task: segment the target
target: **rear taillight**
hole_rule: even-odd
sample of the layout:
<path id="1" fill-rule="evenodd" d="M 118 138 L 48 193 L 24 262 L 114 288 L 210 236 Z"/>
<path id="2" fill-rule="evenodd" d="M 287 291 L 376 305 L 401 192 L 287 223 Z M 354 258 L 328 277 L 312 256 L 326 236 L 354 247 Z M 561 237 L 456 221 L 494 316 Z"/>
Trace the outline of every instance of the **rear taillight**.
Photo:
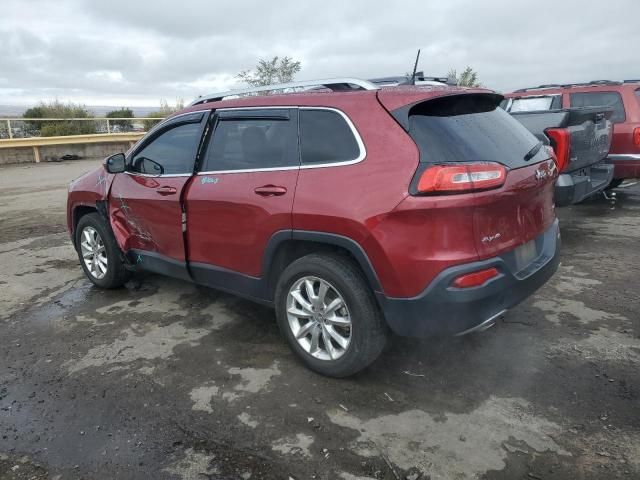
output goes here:
<path id="1" fill-rule="evenodd" d="M 636 127 L 633 131 L 633 144 L 636 146 L 640 146 L 640 127 Z"/>
<path id="2" fill-rule="evenodd" d="M 457 288 L 470 288 L 479 286 L 483 285 L 488 281 L 493 278 L 499 275 L 499 271 L 494 267 L 459 276 L 452 283 L 453 286 Z"/>
<path id="3" fill-rule="evenodd" d="M 488 163 L 476 163 L 445 165 L 432 165 L 418 171 L 418 180 L 415 189 L 417 193 L 425 194 L 430 193 L 458 193 L 497 188 L 504 184 L 506 176 L 506 168 L 498 163 Z"/>
<path id="4" fill-rule="evenodd" d="M 550 137 L 555 153 L 557 166 L 559 172 L 563 172 L 568 165 L 570 160 L 570 132 L 566 129 L 556 128 L 545 129 L 545 133 Z"/>

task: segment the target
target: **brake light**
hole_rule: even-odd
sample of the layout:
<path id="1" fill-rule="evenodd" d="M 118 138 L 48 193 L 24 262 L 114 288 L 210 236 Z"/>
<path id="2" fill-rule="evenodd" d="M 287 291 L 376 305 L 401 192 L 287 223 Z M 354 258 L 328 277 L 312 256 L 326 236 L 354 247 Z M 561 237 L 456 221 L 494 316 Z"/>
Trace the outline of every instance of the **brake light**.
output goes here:
<path id="1" fill-rule="evenodd" d="M 468 288 L 480 286 L 484 284 L 489 280 L 499 275 L 499 271 L 494 267 L 467 274 L 457 277 L 453 282 L 453 286 L 460 288 Z"/>
<path id="2" fill-rule="evenodd" d="M 440 165 L 429 166 L 421 172 L 417 185 L 417 189 L 418 193 L 457 193 L 498 188 L 504 184 L 506 176 L 506 170 L 504 166 L 496 163 L 468 163 L 470 164 Z"/>
<path id="3" fill-rule="evenodd" d="M 640 127 L 636 127 L 633 132 L 633 144 L 636 146 L 640 146 Z"/>
<path id="4" fill-rule="evenodd" d="M 551 128 L 544 131 L 551 138 L 556 158 L 556 162 L 559 172 L 563 172 L 568 165 L 570 160 L 570 134 L 567 129 L 557 128 Z"/>

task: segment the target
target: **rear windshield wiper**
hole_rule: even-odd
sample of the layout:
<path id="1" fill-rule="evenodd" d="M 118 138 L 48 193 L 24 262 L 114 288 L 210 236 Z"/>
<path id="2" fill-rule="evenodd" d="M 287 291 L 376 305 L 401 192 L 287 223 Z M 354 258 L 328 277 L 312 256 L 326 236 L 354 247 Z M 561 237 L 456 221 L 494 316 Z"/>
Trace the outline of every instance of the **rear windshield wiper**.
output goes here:
<path id="1" fill-rule="evenodd" d="M 532 158 L 539 152 L 543 145 L 542 141 L 538 141 L 538 142 L 524 157 L 524 161 L 528 161 Z"/>

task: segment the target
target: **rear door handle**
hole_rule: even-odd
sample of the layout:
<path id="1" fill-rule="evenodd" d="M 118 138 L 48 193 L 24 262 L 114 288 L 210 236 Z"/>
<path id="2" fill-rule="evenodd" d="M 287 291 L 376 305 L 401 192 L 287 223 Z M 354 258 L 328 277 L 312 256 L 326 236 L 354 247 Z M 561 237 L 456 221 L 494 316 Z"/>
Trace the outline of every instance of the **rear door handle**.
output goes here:
<path id="1" fill-rule="evenodd" d="M 173 187 L 169 186 L 163 186 L 156 189 L 156 192 L 161 195 L 165 196 L 169 195 L 173 195 L 177 193 L 177 189 Z"/>
<path id="2" fill-rule="evenodd" d="M 255 193 L 261 196 L 269 197 L 272 196 L 280 196 L 286 194 L 287 190 L 285 187 L 272 185 L 264 185 L 266 186 L 256 187 L 254 190 Z"/>

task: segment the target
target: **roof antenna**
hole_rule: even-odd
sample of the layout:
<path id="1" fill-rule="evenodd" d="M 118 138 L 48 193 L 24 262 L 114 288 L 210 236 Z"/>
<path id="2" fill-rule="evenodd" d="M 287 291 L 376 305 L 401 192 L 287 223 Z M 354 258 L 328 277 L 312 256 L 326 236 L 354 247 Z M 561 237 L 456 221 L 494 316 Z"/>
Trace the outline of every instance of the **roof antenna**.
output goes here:
<path id="1" fill-rule="evenodd" d="M 411 85 L 415 85 L 416 77 L 416 72 L 419 59 L 420 55 L 420 49 L 418 49 L 418 50 L 415 62 L 411 79 Z"/>

